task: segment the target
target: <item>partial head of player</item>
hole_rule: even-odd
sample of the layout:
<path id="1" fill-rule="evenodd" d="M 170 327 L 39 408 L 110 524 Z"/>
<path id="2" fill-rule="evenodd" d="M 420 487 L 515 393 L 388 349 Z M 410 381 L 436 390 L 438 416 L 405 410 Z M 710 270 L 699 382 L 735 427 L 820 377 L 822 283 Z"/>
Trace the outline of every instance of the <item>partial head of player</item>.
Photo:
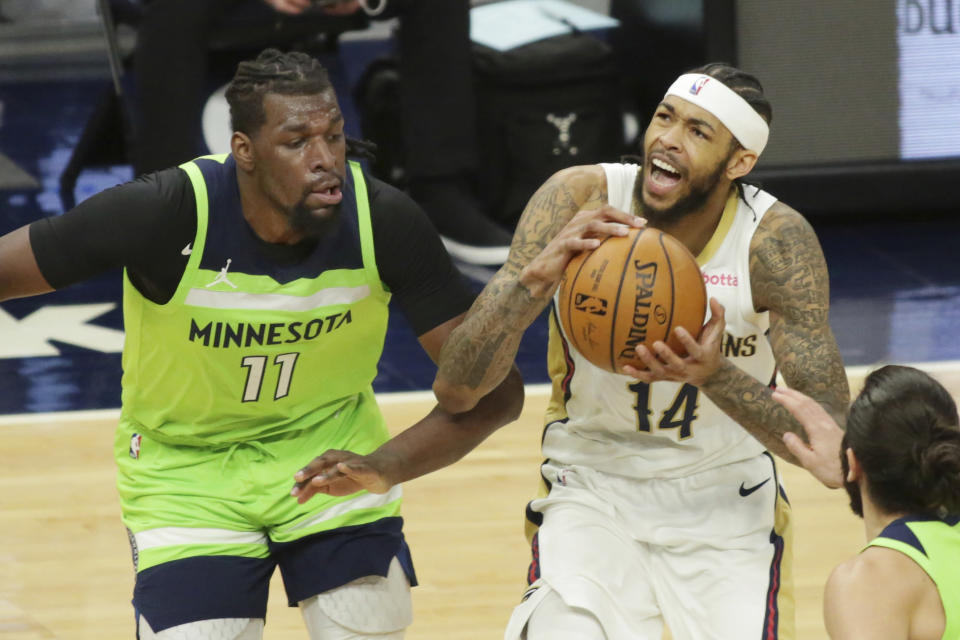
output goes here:
<path id="1" fill-rule="evenodd" d="M 752 75 L 725 64 L 713 63 L 682 75 L 673 83 L 658 106 L 644 135 L 643 144 L 644 158 L 642 180 L 638 181 L 636 197 L 651 225 L 667 229 L 691 213 L 705 209 L 715 209 L 726 197 L 733 182 L 748 174 L 754 167 L 767 142 L 772 109 L 758 80 Z"/>
<path id="2" fill-rule="evenodd" d="M 230 142 L 237 164 L 242 196 L 249 221 L 265 240 L 293 244 L 305 238 L 322 236 L 336 223 L 342 198 L 341 189 L 346 178 L 346 141 L 343 118 L 334 89 L 325 70 L 314 58 L 302 53 L 283 53 L 268 48 L 256 60 L 241 63 L 226 93 L 234 132 Z"/>

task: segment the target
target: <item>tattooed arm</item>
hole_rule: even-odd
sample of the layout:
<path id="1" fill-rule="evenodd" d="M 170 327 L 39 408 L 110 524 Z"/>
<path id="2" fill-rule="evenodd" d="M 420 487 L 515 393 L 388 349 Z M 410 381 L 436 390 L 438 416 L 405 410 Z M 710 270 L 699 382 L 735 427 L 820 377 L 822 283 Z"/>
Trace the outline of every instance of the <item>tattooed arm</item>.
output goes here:
<path id="1" fill-rule="evenodd" d="M 840 425 L 844 424 L 849 401 L 849 389 L 838 347 L 828 322 L 829 304 L 829 285 L 827 268 L 818 240 L 808 222 L 796 211 L 778 202 L 767 212 L 751 243 L 750 265 L 751 283 L 755 309 L 769 311 L 770 323 L 769 337 L 778 367 L 787 385 L 817 400 Z M 770 450 L 793 463 L 799 463 L 781 440 L 787 431 L 804 436 L 804 430 L 785 408 L 773 400 L 767 386 L 738 371 L 731 363 L 727 362 L 702 388 L 719 407 L 736 420 Z"/>
<path id="2" fill-rule="evenodd" d="M 770 313 L 770 341 L 778 367 L 789 387 L 799 390 L 817 400 L 840 425 L 844 424 L 849 401 L 849 389 L 838 347 L 828 323 L 829 287 L 827 268 L 819 243 L 810 225 L 798 212 L 777 202 L 765 215 L 752 240 L 750 254 L 750 273 L 754 307 Z M 774 401 L 767 385 L 744 372 L 723 356 L 720 348 L 724 331 L 723 307 L 714 300 L 711 304 L 711 319 L 704 328 L 699 343 L 681 328 L 676 332 L 690 355 L 681 359 L 660 342 L 651 351 L 638 346 L 638 354 L 651 370 L 645 372 L 632 369 L 626 372 L 644 381 L 669 380 L 689 382 L 697 386 L 719 407 L 771 451 L 794 464 L 800 464 L 781 439 L 790 431 L 804 437 L 804 430 L 783 406 Z M 839 457 L 835 477 L 824 484 L 839 487 Z"/>
<path id="3" fill-rule="evenodd" d="M 524 331 L 549 303 L 569 260 L 578 252 L 595 248 L 605 236 L 626 234 L 627 228 L 623 225 L 642 226 L 642 219 L 607 206 L 606 179 L 601 167 L 593 165 L 569 168 L 558 172 L 539 188 L 527 205 L 518 223 L 507 261 L 486 286 L 472 306 L 466 318 L 443 345 L 433 389 L 441 406 L 454 413 L 468 410 L 499 384 L 510 369 Z"/>

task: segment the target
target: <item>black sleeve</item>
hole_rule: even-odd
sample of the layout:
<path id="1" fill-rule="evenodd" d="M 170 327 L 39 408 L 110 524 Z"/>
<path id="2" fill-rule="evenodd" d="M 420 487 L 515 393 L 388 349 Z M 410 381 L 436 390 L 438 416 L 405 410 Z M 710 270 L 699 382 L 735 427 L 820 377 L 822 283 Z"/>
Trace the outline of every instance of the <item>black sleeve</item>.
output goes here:
<path id="1" fill-rule="evenodd" d="M 475 296 L 453 263 L 432 224 L 419 206 L 408 196 L 394 187 L 369 177 L 371 216 L 377 263 L 381 278 L 418 336 L 467 310 L 472 303 Z"/>
<path id="2" fill-rule="evenodd" d="M 175 291 L 189 257 L 182 250 L 194 239 L 196 227 L 195 199 L 188 175 L 176 168 L 143 176 L 134 181 L 106 190 L 93 196 L 62 216 L 48 217 L 33 223 L 30 228 L 30 240 L 40 271 L 51 286 L 58 289 L 90 278 L 112 269 L 126 267 L 134 284 L 150 301 L 165 303 Z"/>

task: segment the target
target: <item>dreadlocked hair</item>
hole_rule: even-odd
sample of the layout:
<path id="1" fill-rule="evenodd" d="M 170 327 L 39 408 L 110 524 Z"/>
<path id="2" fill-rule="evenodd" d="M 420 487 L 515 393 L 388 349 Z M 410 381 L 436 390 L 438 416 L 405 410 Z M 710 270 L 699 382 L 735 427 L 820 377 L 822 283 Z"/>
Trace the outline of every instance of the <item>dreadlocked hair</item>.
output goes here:
<path id="1" fill-rule="evenodd" d="M 372 161 L 376 159 L 375 153 L 377 148 L 376 143 L 366 140 L 354 138 L 346 136 L 346 156 L 355 157 L 364 160 L 368 160 Z"/>
<path id="2" fill-rule="evenodd" d="M 226 92 L 226 96 L 230 109 L 232 130 L 251 135 L 265 123 L 264 96 L 269 93 L 285 95 L 314 95 L 333 89 L 326 70 L 316 59 L 302 52 L 283 53 L 276 49 L 270 48 L 261 52 L 255 60 L 241 62 Z"/>
<path id="3" fill-rule="evenodd" d="M 267 121 L 263 103 L 265 95 L 269 93 L 285 95 L 312 95 L 334 90 L 325 68 L 314 58 L 302 52 L 292 52 L 284 53 L 276 49 L 270 48 L 261 52 L 255 60 L 241 62 L 226 92 L 226 96 L 230 109 L 232 130 L 251 135 Z M 368 160 L 375 160 L 376 144 L 370 141 L 346 136 L 346 152 L 348 156 Z"/>
<path id="4" fill-rule="evenodd" d="M 773 110 L 771 103 L 765 96 L 762 85 L 756 76 L 723 62 L 713 62 L 694 69 L 686 73 L 703 74 L 714 78 L 732 90 L 743 99 L 766 121 L 768 125 L 772 122 Z M 749 186 L 758 191 L 762 188 L 759 183 L 741 178 L 737 178 L 734 183 L 741 200 L 745 200 L 744 187 Z M 741 147 L 740 143 L 734 138 L 731 144 L 733 149 Z"/>
<path id="5" fill-rule="evenodd" d="M 735 92 L 749 104 L 769 125 L 772 121 L 773 113 L 772 105 L 764 94 L 762 85 L 756 76 L 723 62 L 712 62 L 692 70 L 686 73 L 707 75 L 717 80 Z"/>

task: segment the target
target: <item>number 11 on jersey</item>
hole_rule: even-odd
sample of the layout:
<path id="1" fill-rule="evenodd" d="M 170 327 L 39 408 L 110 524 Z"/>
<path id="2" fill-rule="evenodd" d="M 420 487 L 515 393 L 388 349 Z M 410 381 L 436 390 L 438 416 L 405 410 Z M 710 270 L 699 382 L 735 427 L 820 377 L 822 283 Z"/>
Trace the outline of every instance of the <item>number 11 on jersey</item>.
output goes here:
<path id="1" fill-rule="evenodd" d="M 268 356 L 247 356 L 242 359 L 242 366 L 248 370 L 242 398 L 242 402 L 257 402 L 260 398 L 261 388 L 268 360 Z M 299 353 L 292 353 L 280 354 L 275 357 L 274 362 L 280 369 L 278 376 L 277 384 L 273 399 L 278 400 L 288 395 L 295 364 Z"/>

